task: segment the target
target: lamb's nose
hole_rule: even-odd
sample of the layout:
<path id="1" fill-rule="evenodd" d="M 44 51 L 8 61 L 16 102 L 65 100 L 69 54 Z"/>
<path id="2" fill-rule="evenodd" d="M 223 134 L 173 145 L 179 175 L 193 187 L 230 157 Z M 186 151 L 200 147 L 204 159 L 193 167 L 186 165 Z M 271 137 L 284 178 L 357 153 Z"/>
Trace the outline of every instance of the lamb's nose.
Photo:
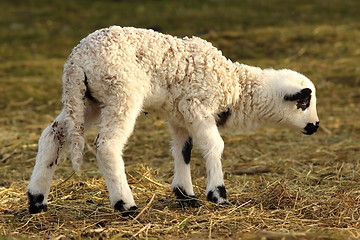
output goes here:
<path id="1" fill-rule="evenodd" d="M 319 126 L 319 122 L 318 120 L 315 124 L 313 123 L 308 123 L 304 129 L 305 131 L 302 133 L 309 135 L 313 134 L 314 133 L 318 130 Z"/>

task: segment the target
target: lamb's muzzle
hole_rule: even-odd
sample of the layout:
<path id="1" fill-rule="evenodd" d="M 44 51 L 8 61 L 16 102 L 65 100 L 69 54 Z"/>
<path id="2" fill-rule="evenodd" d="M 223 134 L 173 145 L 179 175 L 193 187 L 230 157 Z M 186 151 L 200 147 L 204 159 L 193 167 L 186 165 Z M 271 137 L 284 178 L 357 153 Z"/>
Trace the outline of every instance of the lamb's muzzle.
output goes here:
<path id="1" fill-rule="evenodd" d="M 311 135 L 316 132 L 317 132 L 317 131 L 319 127 L 319 123 L 321 122 L 317 121 L 314 125 L 314 123 L 308 123 L 304 129 L 304 132 L 303 133 L 307 135 Z"/>

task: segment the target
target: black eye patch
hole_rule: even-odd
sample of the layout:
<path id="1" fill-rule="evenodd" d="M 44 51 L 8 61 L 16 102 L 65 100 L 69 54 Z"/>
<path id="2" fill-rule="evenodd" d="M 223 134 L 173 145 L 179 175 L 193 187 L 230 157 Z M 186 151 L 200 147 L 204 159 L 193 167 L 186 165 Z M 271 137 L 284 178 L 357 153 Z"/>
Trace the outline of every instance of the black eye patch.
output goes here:
<path id="1" fill-rule="evenodd" d="M 296 105 L 297 107 L 297 109 L 302 109 L 300 110 L 305 111 L 310 105 L 311 96 L 312 90 L 308 88 L 305 88 L 300 91 L 294 94 L 288 94 L 284 96 L 284 100 L 289 101 L 297 101 Z"/>
<path id="2" fill-rule="evenodd" d="M 309 95 L 309 96 L 303 99 L 298 100 L 296 105 L 297 107 L 297 109 L 302 109 L 300 110 L 305 111 L 310 105 L 311 95 Z"/>
<path id="3" fill-rule="evenodd" d="M 288 94 L 284 96 L 284 100 L 289 101 L 304 100 L 311 95 L 312 91 L 312 90 L 308 88 L 305 88 L 300 91 L 294 94 Z"/>

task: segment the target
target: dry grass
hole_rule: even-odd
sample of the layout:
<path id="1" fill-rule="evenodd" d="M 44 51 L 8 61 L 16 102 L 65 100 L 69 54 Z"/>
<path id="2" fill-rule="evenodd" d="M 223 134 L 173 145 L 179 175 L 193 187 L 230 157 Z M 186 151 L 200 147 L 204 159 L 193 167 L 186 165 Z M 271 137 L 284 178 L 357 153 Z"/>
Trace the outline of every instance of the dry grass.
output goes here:
<path id="1" fill-rule="evenodd" d="M 176 239 L 192 238 L 196 239 L 213 238 L 278 239 L 348 239 L 360 237 L 360 227 L 359 152 L 360 144 L 348 138 L 338 140 L 339 136 L 329 135 L 322 131 L 316 136 L 310 138 L 285 131 L 277 132 L 273 129 L 264 129 L 259 133 L 251 133 L 243 135 L 225 134 L 226 150 L 224 154 L 225 181 L 228 188 L 231 205 L 223 207 L 207 202 L 203 196 L 205 184 L 204 171 L 202 161 L 197 150 L 192 161 L 195 190 L 202 204 L 201 208 L 180 208 L 171 193 L 170 186 L 172 171 L 172 166 L 167 147 L 166 127 L 163 122 L 151 117 L 142 117 L 135 134 L 132 138 L 126 151 L 128 179 L 141 212 L 135 219 L 123 218 L 109 206 L 108 196 L 103 180 L 97 171 L 94 157 L 89 144 L 86 153 L 88 160 L 81 175 L 73 175 L 69 162 L 64 162 L 58 170 L 51 192 L 48 212 L 37 215 L 28 215 L 25 196 L 27 181 L 20 176 L 29 176 L 37 144 L 14 144 L 7 149 L 15 149 L 10 155 L 3 155 L 2 162 L 3 182 L 5 186 L 0 188 L 0 197 L 2 234 L 16 238 L 28 237 L 75 238 L 103 238 L 159 239 L 167 238 Z M 20 159 L 26 166 L 25 173 L 17 171 Z M 89 133 L 89 139 L 93 138 L 93 133 Z M 33 142 L 38 137 L 34 133 Z M 23 158 L 30 155 L 30 159 Z"/>
<path id="2" fill-rule="evenodd" d="M 29 238 L 74 239 L 229 239 L 360 239 L 360 87 L 359 59 L 360 55 L 360 18 L 356 11 L 360 7 L 358 1 L 331 0 L 331 5 L 320 1 L 275 1 L 275 5 L 263 0 L 237 2 L 233 0 L 204 2 L 200 1 L 160 1 L 150 2 L 106 1 L 86 5 L 88 11 L 83 11 L 85 2 L 68 2 L 58 1 L 45 5 L 40 1 L 32 0 L 28 6 L 5 2 L 0 11 L 0 26 L 0 54 L 5 57 L 0 60 L 0 224 L 0 239 L 25 239 Z M 303 136 L 285 129 L 263 128 L 256 132 L 244 133 L 223 130 L 225 145 L 223 164 L 230 205 L 221 207 L 205 201 L 205 171 L 201 155 L 196 148 L 191 161 L 195 191 L 202 205 L 198 208 L 181 208 L 173 198 L 170 187 L 173 172 L 166 123 L 153 115 L 141 116 L 125 153 L 128 177 L 140 213 L 135 219 L 123 218 L 110 207 L 104 181 L 98 172 L 91 144 L 97 132 L 94 128 L 87 136 L 84 171 L 79 175 L 74 175 L 69 161 L 63 161 L 57 171 L 50 195 L 48 212 L 31 216 L 27 211 L 26 187 L 30 176 L 37 150 L 37 141 L 42 130 L 60 110 L 60 81 L 63 62 L 71 48 L 80 38 L 96 28 L 116 24 L 142 26 L 159 25 L 165 32 L 190 35 L 196 34 L 210 40 L 232 59 L 261 67 L 290 68 L 303 72 L 314 81 L 318 89 L 318 107 L 322 128 L 315 136 Z M 242 12 L 237 18 L 228 13 Z"/>

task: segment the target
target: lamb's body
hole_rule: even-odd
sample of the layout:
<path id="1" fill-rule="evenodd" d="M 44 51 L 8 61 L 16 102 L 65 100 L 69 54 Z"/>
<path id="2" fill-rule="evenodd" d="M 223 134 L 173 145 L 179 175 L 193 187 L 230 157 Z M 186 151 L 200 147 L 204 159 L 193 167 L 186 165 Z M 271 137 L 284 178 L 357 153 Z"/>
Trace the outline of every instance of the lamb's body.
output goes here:
<path id="1" fill-rule="evenodd" d="M 67 62 L 69 64 L 73 63 L 81 68 L 87 76 L 89 88 L 94 98 L 101 102 L 111 101 L 121 99 L 122 89 L 126 89 L 125 95 L 145 95 L 143 108 L 147 111 L 155 110 L 168 119 L 184 124 L 182 111 L 186 111 L 187 105 L 192 103 L 187 101 L 200 101 L 209 113 L 216 114 L 226 110 L 238 101 L 240 90 L 243 98 L 248 102 L 252 99 L 247 96 L 257 89 L 252 86 L 257 84 L 256 80 L 262 69 L 241 65 L 236 65 L 226 58 L 214 47 L 208 42 L 196 37 L 181 39 L 149 30 L 130 28 L 112 27 L 108 29 L 98 30 L 84 39 L 73 51 Z M 239 82 L 239 70 L 244 74 L 249 74 L 253 76 L 244 76 L 243 81 Z M 127 83 L 132 87 L 126 88 Z"/>
<path id="2" fill-rule="evenodd" d="M 314 129 L 304 129 L 309 133 L 316 131 L 316 123 L 315 94 L 312 99 L 312 107 L 303 111 L 300 119 L 287 116 L 289 110 L 278 106 L 277 96 L 282 102 L 285 95 L 291 96 L 305 88 L 310 89 L 310 93 L 315 91 L 314 87 L 308 79 L 297 73 L 287 70 L 278 71 L 261 69 L 231 62 L 209 43 L 197 37 L 181 39 L 149 30 L 130 28 L 111 27 L 97 31 L 84 38 L 78 46 L 74 48 L 65 65 L 63 79 L 63 96 L 64 110 L 44 132 L 39 142 L 39 152 L 29 187 L 30 211 L 39 212 L 45 207 L 51 179 L 58 161 L 57 160 L 65 145 L 69 143 L 74 168 L 79 171 L 84 143 L 83 132 L 85 127 L 100 116 L 100 131 L 95 143 L 99 166 L 106 180 L 112 205 L 122 211 L 136 208 L 131 192 L 126 180 L 122 155 L 123 148 L 132 132 L 137 117 L 142 110 L 156 112 L 168 121 L 172 140 L 172 151 L 175 163 L 175 174 L 172 187 L 178 198 L 185 199 L 194 196 L 189 165 L 192 142 L 202 150 L 206 163 L 208 178 L 206 194 L 209 200 L 215 202 L 223 202 L 226 196 L 221 167 L 221 156 L 224 145 L 217 128 L 218 125 L 231 125 L 243 130 L 252 129 L 266 122 L 271 124 L 280 123 L 303 129 L 308 122 L 314 124 Z M 289 78 L 282 81 L 281 77 Z"/>

